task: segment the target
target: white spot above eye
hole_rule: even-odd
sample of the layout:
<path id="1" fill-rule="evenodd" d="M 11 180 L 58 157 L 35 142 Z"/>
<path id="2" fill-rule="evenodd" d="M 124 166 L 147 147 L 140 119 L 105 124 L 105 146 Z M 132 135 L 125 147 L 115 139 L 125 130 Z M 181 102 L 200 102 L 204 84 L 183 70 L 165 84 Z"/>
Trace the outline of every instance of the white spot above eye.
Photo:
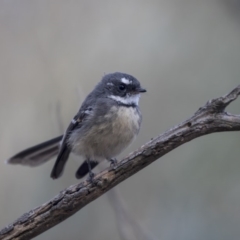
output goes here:
<path id="1" fill-rule="evenodd" d="M 128 96 L 128 95 L 125 97 L 123 97 L 111 95 L 108 97 L 116 101 L 127 105 L 131 105 L 133 104 L 138 105 L 140 97 L 140 94 L 136 94 L 134 95 Z"/>
<path id="2" fill-rule="evenodd" d="M 114 84 L 110 82 L 108 82 L 107 85 L 109 86 L 113 86 Z"/>
<path id="3" fill-rule="evenodd" d="M 131 84 L 131 81 L 125 78 L 123 78 L 122 77 L 121 82 L 128 85 Z"/>

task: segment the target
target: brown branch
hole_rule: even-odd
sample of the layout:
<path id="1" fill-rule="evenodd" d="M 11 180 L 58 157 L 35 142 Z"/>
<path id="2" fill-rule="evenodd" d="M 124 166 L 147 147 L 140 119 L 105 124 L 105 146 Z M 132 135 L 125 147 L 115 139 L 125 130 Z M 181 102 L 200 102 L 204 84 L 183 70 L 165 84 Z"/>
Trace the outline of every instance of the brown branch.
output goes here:
<path id="1" fill-rule="evenodd" d="M 46 203 L 26 213 L 14 222 L 0 231 L 0 240 L 15 239 L 30 239 L 38 235 L 63 221 L 100 196 L 118 184 L 131 176 L 167 153 L 181 145 L 191 140 L 204 135 L 216 132 L 231 131 L 240 131 L 240 115 L 235 115 L 225 112 L 225 108 L 233 101 L 237 98 L 240 93 L 240 85 L 227 95 L 209 101 L 202 107 L 190 118 L 147 143 L 117 164 L 117 166 L 112 169 L 109 168 L 95 176 L 96 185 L 92 184 L 86 181 L 73 185 L 62 191 L 52 199 Z"/>

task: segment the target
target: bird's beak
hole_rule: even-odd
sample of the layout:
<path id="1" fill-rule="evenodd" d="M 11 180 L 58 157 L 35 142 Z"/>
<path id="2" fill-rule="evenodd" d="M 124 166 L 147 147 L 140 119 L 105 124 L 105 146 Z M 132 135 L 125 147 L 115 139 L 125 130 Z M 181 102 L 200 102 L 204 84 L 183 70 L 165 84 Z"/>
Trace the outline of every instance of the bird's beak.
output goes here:
<path id="1" fill-rule="evenodd" d="M 137 92 L 142 93 L 147 92 L 147 90 L 140 87 L 141 88 L 136 89 Z"/>

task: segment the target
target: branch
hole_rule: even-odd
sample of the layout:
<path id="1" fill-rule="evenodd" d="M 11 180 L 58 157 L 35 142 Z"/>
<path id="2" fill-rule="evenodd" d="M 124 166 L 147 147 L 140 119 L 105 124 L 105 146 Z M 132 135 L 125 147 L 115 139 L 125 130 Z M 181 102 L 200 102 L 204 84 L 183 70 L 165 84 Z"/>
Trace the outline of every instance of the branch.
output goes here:
<path id="1" fill-rule="evenodd" d="M 38 235 L 63 221 L 106 192 L 121 182 L 133 175 L 167 153 L 181 145 L 198 137 L 216 132 L 231 131 L 240 131 L 240 115 L 235 115 L 225 112 L 225 108 L 233 101 L 237 98 L 240 93 L 240 85 L 226 95 L 209 101 L 202 107 L 191 117 L 182 123 L 153 139 L 131 154 L 118 163 L 116 167 L 106 169 L 94 177 L 97 184 L 92 184 L 86 181 L 73 185 L 62 191 L 52 199 L 46 203 L 24 214 L 18 219 L 0 231 L 0 240 L 15 239 L 21 240 L 24 239 L 30 239 Z"/>

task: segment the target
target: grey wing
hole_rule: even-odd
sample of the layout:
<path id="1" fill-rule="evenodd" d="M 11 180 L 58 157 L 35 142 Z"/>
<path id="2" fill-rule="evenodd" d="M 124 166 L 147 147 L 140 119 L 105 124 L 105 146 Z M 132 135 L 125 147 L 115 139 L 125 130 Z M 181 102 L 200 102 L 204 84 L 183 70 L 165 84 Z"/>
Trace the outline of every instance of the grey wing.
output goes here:
<path id="1" fill-rule="evenodd" d="M 76 116 L 73 119 L 69 125 L 65 133 L 61 143 L 60 150 L 51 173 L 51 177 L 54 179 L 58 178 L 62 175 L 64 168 L 72 149 L 71 145 L 69 143 L 69 138 L 71 134 L 75 129 L 80 128 L 81 128 L 82 124 L 90 114 L 92 109 L 91 107 L 90 109 L 87 105 L 83 105 Z"/>

